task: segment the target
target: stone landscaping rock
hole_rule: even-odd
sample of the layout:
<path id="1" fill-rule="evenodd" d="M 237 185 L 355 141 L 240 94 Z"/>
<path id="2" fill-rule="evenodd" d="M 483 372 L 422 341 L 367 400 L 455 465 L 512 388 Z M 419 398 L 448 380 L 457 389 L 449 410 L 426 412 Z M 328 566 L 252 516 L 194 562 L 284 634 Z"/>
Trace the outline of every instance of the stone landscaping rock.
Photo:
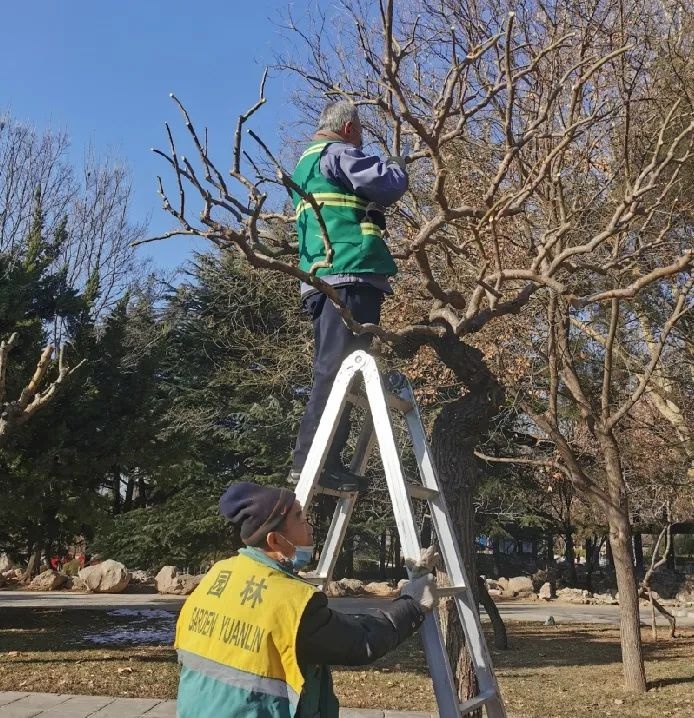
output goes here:
<path id="1" fill-rule="evenodd" d="M 154 577 L 150 575 L 147 571 L 141 570 L 135 570 L 131 572 L 131 583 L 147 583 L 154 581 Z"/>
<path id="2" fill-rule="evenodd" d="M 125 590 L 128 585 L 130 579 L 130 575 L 126 567 L 122 563 L 109 559 L 93 566 L 87 566 L 80 570 L 78 575 L 86 584 L 89 590 L 96 593 L 119 593 Z"/>
<path id="3" fill-rule="evenodd" d="M 27 589 L 33 591 L 52 591 L 60 588 L 67 582 L 68 577 L 51 569 L 49 569 L 41 573 L 34 578 L 28 586 Z"/>
<path id="4" fill-rule="evenodd" d="M 342 578 L 338 581 L 339 585 L 347 591 L 347 595 L 363 595 L 364 591 L 364 585 L 362 581 L 355 579 Z"/>
<path id="5" fill-rule="evenodd" d="M 364 591 L 369 595 L 383 597 L 394 598 L 399 594 L 399 590 L 393 587 L 386 582 L 372 582 L 364 585 Z"/>
<path id="6" fill-rule="evenodd" d="M 606 593 L 602 594 L 596 593 L 592 594 L 592 598 L 591 603 L 598 605 L 617 605 L 618 602 L 611 593 Z"/>
<path id="7" fill-rule="evenodd" d="M 507 588 L 504 591 L 516 595 L 529 594 L 533 592 L 533 583 L 531 578 L 527 576 L 520 576 L 509 579 Z"/>
<path id="8" fill-rule="evenodd" d="M 166 594 L 189 595 L 195 589 L 202 579 L 203 575 L 197 576 L 181 573 L 176 566 L 164 566 L 155 577 L 156 588 L 158 593 Z"/>
<path id="9" fill-rule="evenodd" d="M 574 588 L 564 588 L 557 591 L 557 598 L 562 601 L 565 602 L 582 605 L 589 605 L 591 601 L 592 595 L 586 590 Z"/>
<path id="10" fill-rule="evenodd" d="M 86 581 L 78 576 L 69 578 L 66 587 L 75 592 L 90 592 L 89 586 L 88 586 Z"/>
<path id="11" fill-rule="evenodd" d="M 347 596 L 347 590 L 342 587 L 338 582 L 334 581 L 330 581 L 326 586 L 324 590 L 328 597 L 337 598 L 341 598 Z"/>
<path id="12" fill-rule="evenodd" d="M 551 585 L 548 581 L 540 587 L 538 594 L 539 599 L 548 601 L 553 598 L 553 594 Z"/>

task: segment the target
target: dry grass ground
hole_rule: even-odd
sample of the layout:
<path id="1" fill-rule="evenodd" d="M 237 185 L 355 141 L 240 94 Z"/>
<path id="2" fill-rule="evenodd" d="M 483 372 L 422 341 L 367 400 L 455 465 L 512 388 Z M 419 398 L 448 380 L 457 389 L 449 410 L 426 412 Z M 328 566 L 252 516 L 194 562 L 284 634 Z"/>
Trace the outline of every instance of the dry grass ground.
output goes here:
<path id="1" fill-rule="evenodd" d="M 694 714 L 694 629 L 684 630 L 680 638 L 651 643 L 650 632 L 643 631 L 650 691 L 639 698 L 622 694 L 618 629 L 604 626 L 547 626 L 513 623 L 508 626 L 511 643 L 510 651 L 494 653 L 493 658 L 510 715 L 514 718 L 656 718 L 692 718 Z M 161 620 L 151 622 L 151 637 L 146 619 L 138 618 L 141 645 L 95 646 L 84 642 L 87 634 L 117 633 L 133 625 L 133 617 L 86 610 L 5 609 L 0 612 L 0 690 L 24 690 L 103 695 L 170 698 L 175 696 L 177 677 L 175 655 L 169 647 L 157 644 Z M 418 710 L 435 709 L 430 682 L 418 639 L 413 639 L 384 659 L 365 669 L 339 668 L 334 671 L 336 690 L 343 706 Z"/>

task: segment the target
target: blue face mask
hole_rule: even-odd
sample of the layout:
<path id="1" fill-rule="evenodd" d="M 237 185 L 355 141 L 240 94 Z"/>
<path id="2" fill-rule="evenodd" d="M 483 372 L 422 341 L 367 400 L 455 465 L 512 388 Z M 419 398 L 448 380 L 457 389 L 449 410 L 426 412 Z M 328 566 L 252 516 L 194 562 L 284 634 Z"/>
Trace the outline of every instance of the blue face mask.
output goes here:
<path id="1" fill-rule="evenodd" d="M 302 569 L 312 561 L 314 550 L 314 545 L 299 546 L 295 545 L 283 536 L 283 537 L 289 544 L 293 546 L 295 550 L 295 554 L 293 558 L 286 558 L 285 556 L 286 563 L 290 565 L 294 571 L 298 571 Z"/>
<path id="2" fill-rule="evenodd" d="M 307 546 L 295 546 L 295 556 L 291 561 L 293 569 L 297 572 L 307 566 L 311 561 L 313 557 L 314 547 L 312 544 Z"/>

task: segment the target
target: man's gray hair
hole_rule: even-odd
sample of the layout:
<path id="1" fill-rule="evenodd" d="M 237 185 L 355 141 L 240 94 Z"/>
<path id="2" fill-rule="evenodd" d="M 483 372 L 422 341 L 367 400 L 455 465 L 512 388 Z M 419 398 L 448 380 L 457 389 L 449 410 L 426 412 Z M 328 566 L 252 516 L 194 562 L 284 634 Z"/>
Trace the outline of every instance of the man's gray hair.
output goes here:
<path id="1" fill-rule="evenodd" d="M 359 118 L 357 106 L 346 100 L 340 100 L 327 104 L 321 113 L 318 125 L 318 131 L 324 131 L 339 132 L 347 122 L 358 122 Z"/>

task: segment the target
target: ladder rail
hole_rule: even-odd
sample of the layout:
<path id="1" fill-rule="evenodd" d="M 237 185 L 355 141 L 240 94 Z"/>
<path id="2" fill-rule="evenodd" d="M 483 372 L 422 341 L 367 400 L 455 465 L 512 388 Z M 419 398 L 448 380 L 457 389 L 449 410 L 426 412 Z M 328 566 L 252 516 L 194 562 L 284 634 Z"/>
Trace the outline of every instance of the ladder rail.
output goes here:
<path id="1" fill-rule="evenodd" d="M 500 696 L 498 684 L 493 668 L 491 658 L 483 634 L 480 620 L 472 589 L 465 573 L 463 560 L 455 535 L 452 521 L 447 508 L 419 411 L 410 385 L 408 381 L 398 392 L 404 400 L 410 400 L 412 408 L 405 416 L 424 487 L 436 491 L 437 495 L 428 500 L 433 525 L 441 547 L 446 570 L 454 586 L 467 586 L 468 590 L 455 593 L 454 598 L 465 635 L 467 648 L 471 656 L 481 695 Z M 497 699 L 492 713 L 491 699 L 488 699 L 487 711 L 490 718 L 505 718 L 506 713 L 502 702 Z M 477 630 L 471 631 L 472 625 Z"/>
<path id="2" fill-rule="evenodd" d="M 321 551 L 316 574 L 325 578 L 326 583 L 331 580 L 338 557 L 357 498 L 359 493 L 355 492 L 346 496 L 338 498 L 333 517 L 324 545 Z M 361 431 L 350 467 L 352 472 L 361 476 L 365 473 L 368 462 L 376 441 L 375 434 L 371 417 L 367 416 Z"/>
<path id="3" fill-rule="evenodd" d="M 349 387 L 356 374 L 360 369 L 361 359 L 355 355 L 363 352 L 356 352 L 345 359 L 335 379 L 312 443 L 294 493 L 305 511 L 310 503 L 316 490 L 317 480 L 321 472 L 346 402 Z"/>
<path id="4" fill-rule="evenodd" d="M 421 548 L 410 497 L 407 492 L 399 452 L 395 443 L 392 422 L 380 373 L 373 357 L 365 354 L 362 369 L 365 389 L 371 410 L 388 488 L 405 558 L 419 560 Z M 437 616 L 432 611 L 426 617 L 421 629 L 422 640 L 441 717 L 459 715 L 457 696 L 454 676 L 447 655 Z"/>

